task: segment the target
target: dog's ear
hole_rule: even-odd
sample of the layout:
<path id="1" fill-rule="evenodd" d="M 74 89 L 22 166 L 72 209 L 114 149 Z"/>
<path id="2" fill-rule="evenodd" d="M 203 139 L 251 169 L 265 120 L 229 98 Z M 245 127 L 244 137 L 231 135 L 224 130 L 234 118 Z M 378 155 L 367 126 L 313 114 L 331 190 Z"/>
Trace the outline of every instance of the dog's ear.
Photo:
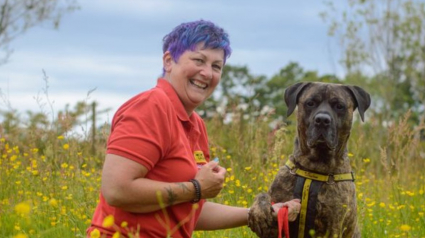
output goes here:
<path id="1" fill-rule="evenodd" d="M 353 96 L 355 104 L 356 104 L 354 110 L 357 106 L 362 121 L 364 121 L 364 113 L 369 107 L 371 103 L 371 99 L 369 93 L 368 93 L 363 89 L 361 87 L 349 85 L 350 86 L 346 86 L 349 90 Z"/>
<path id="2" fill-rule="evenodd" d="M 285 91 L 284 96 L 285 102 L 288 108 L 287 113 L 287 117 L 289 117 L 295 109 L 296 105 L 297 105 L 299 96 L 300 96 L 302 91 L 306 86 L 312 84 L 309 82 L 300 82 L 302 83 L 297 83 L 288 87 Z"/>

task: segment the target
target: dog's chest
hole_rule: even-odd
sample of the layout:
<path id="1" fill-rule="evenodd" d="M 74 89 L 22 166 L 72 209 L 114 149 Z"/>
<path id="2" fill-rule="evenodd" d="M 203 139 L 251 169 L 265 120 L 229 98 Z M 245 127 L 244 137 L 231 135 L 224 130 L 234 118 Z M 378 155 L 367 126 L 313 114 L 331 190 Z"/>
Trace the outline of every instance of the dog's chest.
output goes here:
<path id="1" fill-rule="evenodd" d="M 299 237 L 298 234 L 304 234 L 307 238 L 310 230 L 314 230 L 320 233 L 320 230 L 325 230 L 337 224 L 343 224 L 344 218 L 339 216 L 342 214 L 347 214 L 347 212 L 356 208 L 355 193 L 355 186 L 353 181 L 336 181 L 326 182 L 304 177 L 296 174 L 292 171 L 286 170 L 287 172 L 282 173 L 282 180 L 286 180 L 287 186 L 281 186 L 291 194 L 292 198 L 297 198 L 301 199 L 301 210 L 299 216 L 296 221 L 290 223 L 291 237 Z M 318 179 L 324 179 L 319 177 Z"/>

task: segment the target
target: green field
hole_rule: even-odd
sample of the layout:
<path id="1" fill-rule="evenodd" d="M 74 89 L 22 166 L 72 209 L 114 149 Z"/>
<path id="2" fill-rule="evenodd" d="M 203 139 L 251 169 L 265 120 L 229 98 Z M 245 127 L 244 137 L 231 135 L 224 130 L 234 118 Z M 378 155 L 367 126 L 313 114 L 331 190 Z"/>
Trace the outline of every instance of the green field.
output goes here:
<path id="1" fill-rule="evenodd" d="M 33 129 L 0 135 L 0 237 L 59 237 L 63 238 L 84 237 L 98 198 L 104 149 L 108 131 L 104 132 L 94 145 L 84 138 L 77 139 L 70 134 L 61 134 L 58 126 L 47 130 Z M 408 126 L 409 113 L 392 125 L 384 127 L 378 124 L 378 120 L 370 118 L 364 123 L 354 122 L 349 145 L 349 154 L 356 176 L 359 222 L 363 237 L 425 237 L 425 181 L 424 177 L 425 159 L 425 143 L 420 136 L 420 131 L 424 129 L 424 125 Z M 291 116 L 292 122 L 274 131 L 270 130 L 268 117 L 259 118 L 251 122 L 234 120 L 232 124 L 223 124 L 218 117 L 207 121 L 210 137 L 212 155 L 220 157 L 221 165 L 228 170 L 224 189 L 215 201 L 226 204 L 248 207 L 257 193 L 266 192 L 279 168 L 292 152 L 295 133 L 295 117 Z M 193 237 L 255 237 L 249 228 L 241 228 L 210 232 L 196 232 Z M 95 147 L 97 152 L 92 153 Z"/>

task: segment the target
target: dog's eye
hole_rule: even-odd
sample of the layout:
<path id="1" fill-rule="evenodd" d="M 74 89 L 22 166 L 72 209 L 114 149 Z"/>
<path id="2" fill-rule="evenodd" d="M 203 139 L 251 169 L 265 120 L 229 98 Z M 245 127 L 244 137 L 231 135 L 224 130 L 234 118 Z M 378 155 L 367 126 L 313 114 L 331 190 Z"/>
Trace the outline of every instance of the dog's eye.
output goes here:
<path id="1" fill-rule="evenodd" d="M 340 103 L 336 103 L 338 104 L 335 104 L 335 108 L 338 110 L 344 110 L 345 109 L 345 105 Z"/>
<path id="2" fill-rule="evenodd" d="M 309 101 L 307 101 L 306 104 L 308 107 L 314 107 L 315 106 L 315 102 L 311 100 Z"/>

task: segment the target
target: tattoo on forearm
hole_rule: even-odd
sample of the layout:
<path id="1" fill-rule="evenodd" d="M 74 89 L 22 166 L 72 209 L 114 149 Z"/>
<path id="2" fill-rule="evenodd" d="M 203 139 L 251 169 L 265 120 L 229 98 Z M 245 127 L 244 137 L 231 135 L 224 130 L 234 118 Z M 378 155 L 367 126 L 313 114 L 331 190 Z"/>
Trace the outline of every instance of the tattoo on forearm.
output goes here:
<path id="1" fill-rule="evenodd" d="M 178 186 L 182 189 L 184 193 L 190 192 L 189 188 L 187 187 L 185 183 L 177 183 Z"/>
<path id="2" fill-rule="evenodd" d="M 177 198 L 177 195 L 172 191 L 171 187 L 167 187 L 169 188 L 166 188 L 168 199 L 167 198 L 168 204 L 169 206 L 173 205 L 175 202 Z"/>
<path id="3" fill-rule="evenodd" d="M 166 187 L 167 195 L 167 201 L 169 206 L 173 205 L 176 201 L 178 197 L 176 193 L 172 190 L 171 186 L 167 188 Z M 176 183 L 179 188 L 185 193 L 190 192 L 190 190 L 185 183 Z"/>

